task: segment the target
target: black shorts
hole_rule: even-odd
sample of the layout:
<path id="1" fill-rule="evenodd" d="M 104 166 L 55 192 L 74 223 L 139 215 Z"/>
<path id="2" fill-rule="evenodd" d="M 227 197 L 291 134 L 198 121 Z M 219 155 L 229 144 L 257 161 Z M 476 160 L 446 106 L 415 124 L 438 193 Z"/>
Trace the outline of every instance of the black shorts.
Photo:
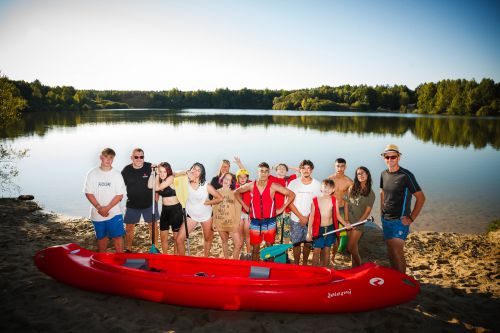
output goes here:
<path id="1" fill-rule="evenodd" d="M 179 202 L 178 204 L 166 206 L 162 204 L 162 210 L 160 218 L 160 231 L 168 230 L 171 226 L 173 232 L 178 232 L 183 222 L 183 217 L 182 206 Z"/>

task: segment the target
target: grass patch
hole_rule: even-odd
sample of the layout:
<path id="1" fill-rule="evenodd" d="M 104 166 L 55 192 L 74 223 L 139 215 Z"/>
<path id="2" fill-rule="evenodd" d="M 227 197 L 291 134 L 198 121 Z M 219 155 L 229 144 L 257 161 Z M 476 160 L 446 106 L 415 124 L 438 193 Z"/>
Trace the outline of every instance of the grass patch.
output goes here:
<path id="1" fill-rule="evenodd" d="M 500 229 L 500 219 L 499 219 L 492 221 L 488 226 L 487 232 L 492 232 L 497 230 Z"/>

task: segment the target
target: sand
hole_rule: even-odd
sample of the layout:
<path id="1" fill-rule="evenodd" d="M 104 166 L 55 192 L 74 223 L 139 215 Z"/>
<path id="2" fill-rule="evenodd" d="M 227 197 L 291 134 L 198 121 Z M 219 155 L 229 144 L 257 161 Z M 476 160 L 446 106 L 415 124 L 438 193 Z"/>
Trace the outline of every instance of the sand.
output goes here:
<path id="1" fill-rule="evenodd" d="M 93 250 L 97 249 L 90 220 L 70 217 L 41 211 L 36 202 L 11 199 L 0 199 L 0 290 L 1 294 L 0 317 L 0 332 L 248 332 L 451 332 L 494 332 L 500 329 L 500 299 L 500 231 L 482 235 L 468 235 L 448 233 L 411 233 L 406 247 L 408 272 L 421 282 L 421 292 L 414 301 L 396 307 L 361 313 L 324 315 L 220 311 L 173 306 L 134 299 L 84 291 L 57 282 L 37 270 L 32 258 L 37 250 L 50 246 L 74 242 Z M 360 243 L 362 259 L 387 265 L 385 246 L 379 229 L 367 227 Z M 150 249 L 146 225 L 139 224 L 134 250 L 146 252 Z M 203 251 L 201 232 L 198 228 L 191 237 L 191 253 L 200 256 Z M 337 255 L 336 269 L 349 268 L 349 258 L 345 255 Z M 217 235 L 211 255 L 222 258 L 222 249 Z"/>

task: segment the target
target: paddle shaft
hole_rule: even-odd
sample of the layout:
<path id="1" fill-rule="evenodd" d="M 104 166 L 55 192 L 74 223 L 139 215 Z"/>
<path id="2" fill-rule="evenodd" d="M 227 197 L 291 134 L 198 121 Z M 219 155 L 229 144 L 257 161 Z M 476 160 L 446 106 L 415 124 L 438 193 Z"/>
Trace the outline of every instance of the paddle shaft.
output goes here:
<path id="1" fill-rule="evenodd" d="M 183 210 L 183 215 L 185 230 L 186 234 L 187 246 L 187 252 L 189 256 L 190 254 L 190 244 L 189 233 L 187 224 L 186 211 L 184 207 Z"/>
<path id="2" fill-rule="evenodd" d="M 156 247 L 155 243 L 156 231 L 156 221 L 155 206 L 156 184 L 156 180 L 155 169 L 152 169 L 151 173 L 153 177 L 152 196 L 152 209 L 151 236 L 152 236 L 150 253 L 159 253 L 158 249 Z"/>
<path id="3" fill-rule="evenodd" d="M 371 218 L 351 224 L 351 227 L 355 227 L 368 222 L 372 222 L 373 221 L 373 217 L 371 217 Z M 323 236 L 325 236 L 334 233 L 342 231 L 347 230 L 347 227 L 343 227 L 338 229 L 324 233 L 323 232 Z"/>

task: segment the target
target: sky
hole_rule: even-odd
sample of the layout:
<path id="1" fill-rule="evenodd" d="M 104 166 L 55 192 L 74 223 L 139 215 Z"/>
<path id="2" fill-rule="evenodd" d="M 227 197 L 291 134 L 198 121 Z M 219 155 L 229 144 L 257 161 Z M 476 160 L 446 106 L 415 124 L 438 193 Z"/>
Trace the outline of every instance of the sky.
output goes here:
<path id="1" fill-rule="evenodd" d="M 421 83 L 460 78 L 479 81 L 484 77 L 500 82 L 500 1 L 466 0 L 447 1 L 443 0 L 346 1 L 226 0 L 144 0 L 140 1 L 72 0 L 0 0 L 0 71 L 11 79 L 30 81 L 38 79 L 45 85 L 54 86 L 70 85 L 78 89 L 117 90 L 214 90 L 218 88 L 241 89 L 297 89 L 348 84 L 385 85 L 403 84 L 413 89 Z"/>

